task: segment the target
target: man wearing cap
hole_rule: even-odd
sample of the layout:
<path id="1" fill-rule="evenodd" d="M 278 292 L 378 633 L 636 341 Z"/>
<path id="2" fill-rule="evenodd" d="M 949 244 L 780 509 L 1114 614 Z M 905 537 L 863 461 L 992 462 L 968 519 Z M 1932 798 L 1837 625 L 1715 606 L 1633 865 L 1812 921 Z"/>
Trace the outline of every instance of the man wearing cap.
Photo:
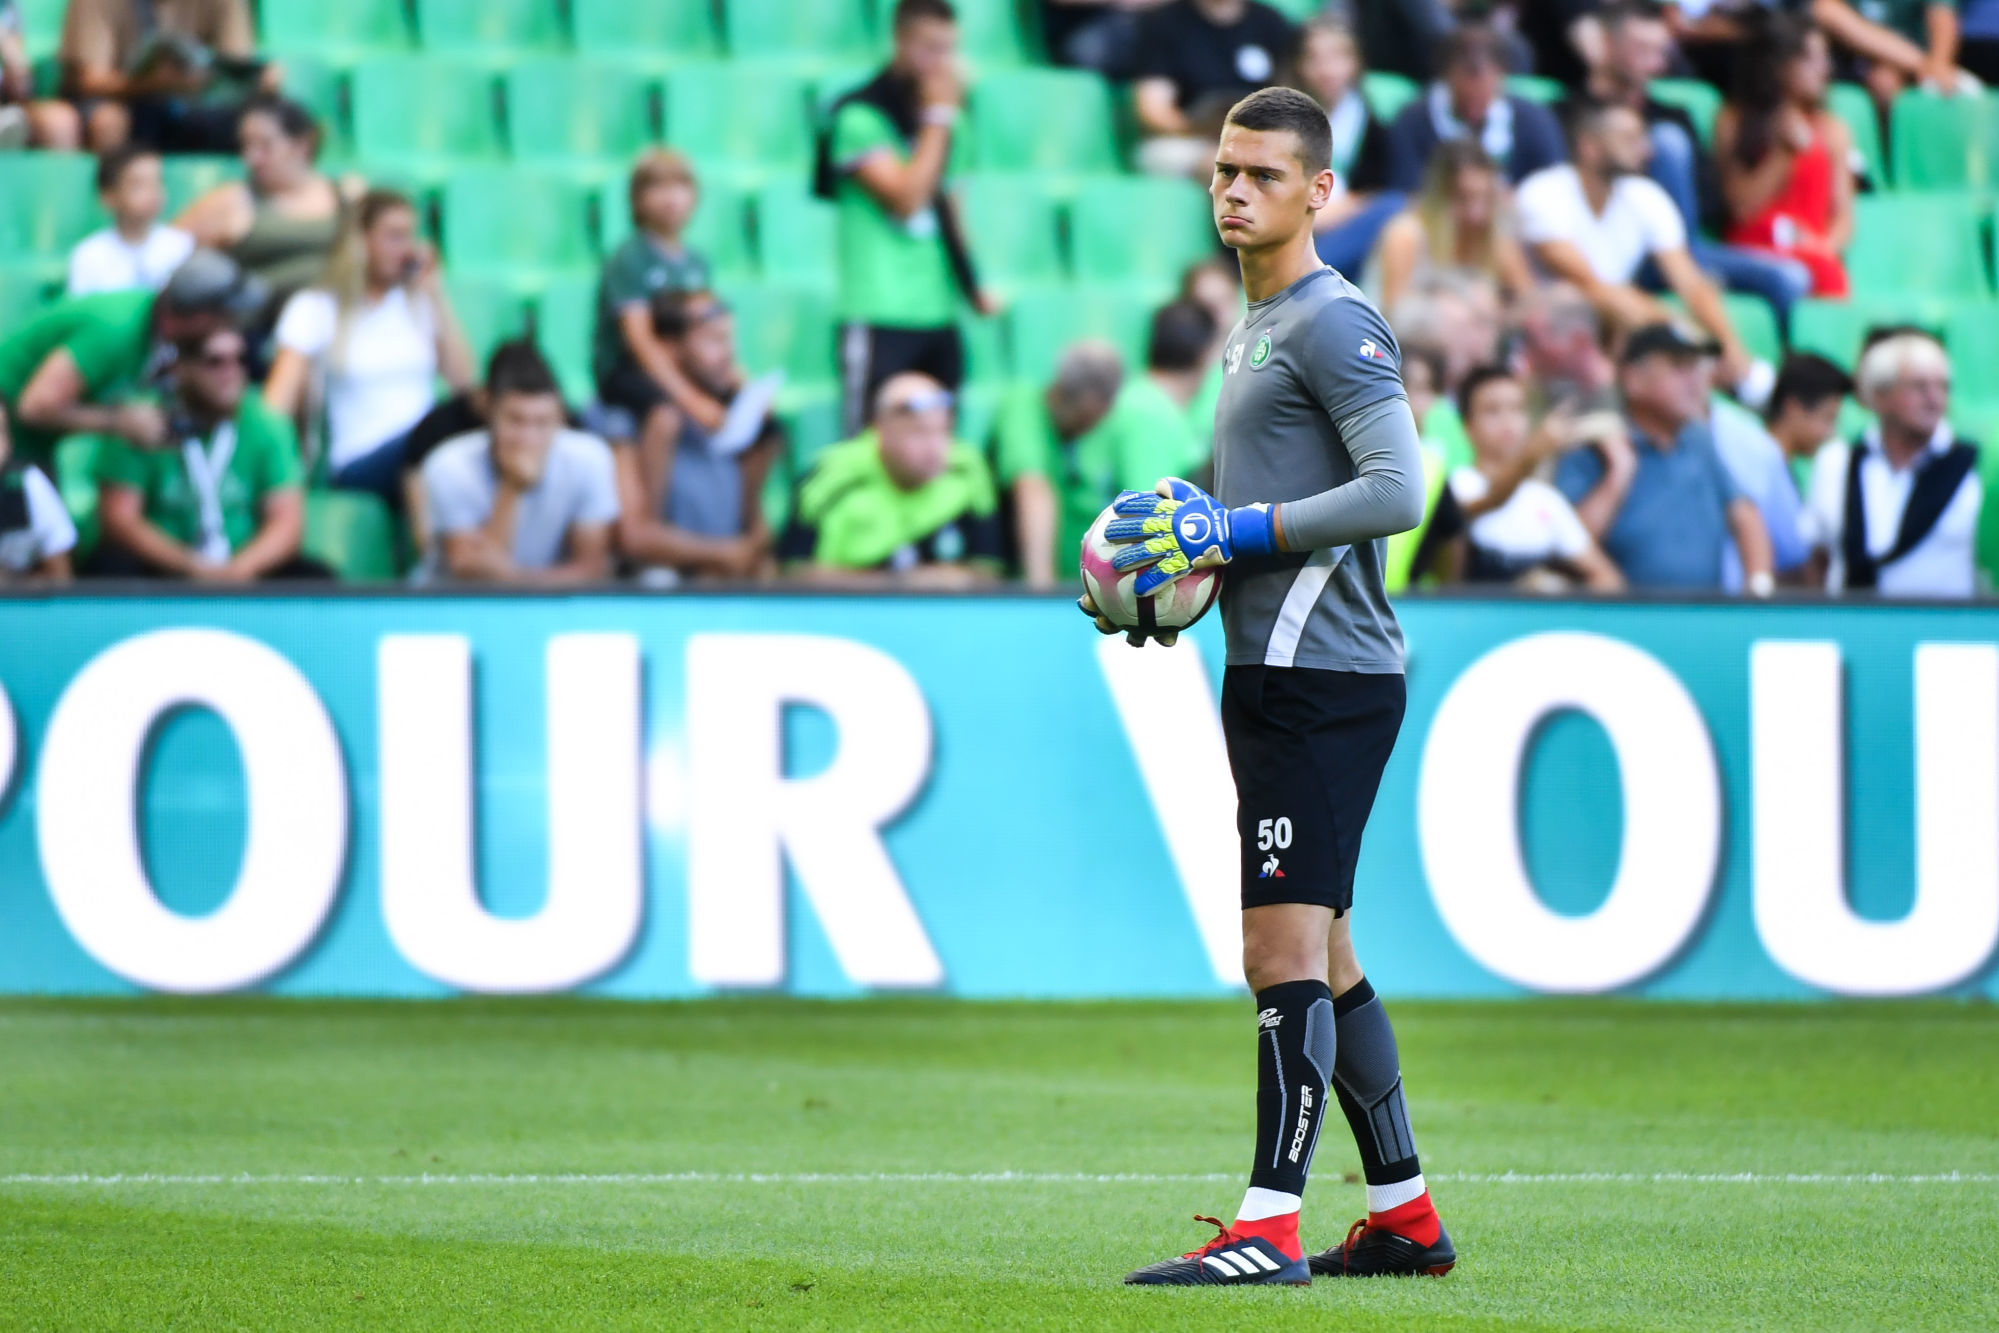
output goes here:
<path id="1" fill-rule="evenodd" d="M 1706 421 L 1706 359 L 1717 354 L 1716 344 L 1693 337 L 1671 323 L 1658 323 L 1636 330 L 1626 342 L 1617 377 L 1630 437 L 1607 437 L 1564 457 L 1555 480 L 1594 537 L 1634 587 L 1715 593 L 1723 589 L 1725 552 L 1731 540 L 1739 552 L 1747 592 L 1766 596 L 1774 585 L 1770 539 L 1754 502 L 1743 494 L 1723 462 Z"/>
<path id="2" fill-rule="evenodd" d="M 171 362 L 173 346 L 195 342 L 260 310 L 266 295 L 261 284 L 219 251 L 198 250 L 182 263 L 159 294 L 144 290 L 95 295 L 57 302 L 0 339 L 0 401 L 15 423 L 16 450 L 28 461 L 47 465 L 60 438 L 76 432 L 117 437 L 141 448 L 157 448 L 169 442 L 166 413 L 141 392 L 154 388 Z"/>

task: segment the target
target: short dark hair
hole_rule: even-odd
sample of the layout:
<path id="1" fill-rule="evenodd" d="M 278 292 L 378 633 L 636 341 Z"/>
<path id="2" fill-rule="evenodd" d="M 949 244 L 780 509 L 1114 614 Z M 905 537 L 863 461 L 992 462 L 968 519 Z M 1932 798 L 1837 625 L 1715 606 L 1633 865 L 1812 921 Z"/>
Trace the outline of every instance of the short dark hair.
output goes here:
<path id="1" fill-rule="evenodd" d="M 1774 382 L 1766 412 L 1766 419 L 1775 421 L 1788 401 L 1795 401 L 1809 411 L 1831 398 L 1844 398 L 1855 390 L 1854 380 L 1839 365 L 1820 355 L 1809 353 L 1794 353 L 1784 360 Z"/>
<path id="2" fill-rule="evenodd" d="M 323 141 L 319 123 L 310 111 L 299 102 L 275 93 L 260 93 L 245 102 L 238 113 L 237 125 L 252 115 L 263 115 L 273 120 L 286 138 L 306 143 L 311 156 L 316 158 Z"/>
<path id="3" fill-rule="evenodd" d="M 1448 360 L 1442 348 L 1433 343 L 1418 340 L 1412 341 L 1398 341 L 1402 364 L 1406 373 L 1407 368 L 1413 364 L 1422 366 L 1429 374 L 1432 391 L 1440 395 L 1447 392 Z"/>
<path id="4" fill-rule="evenodd" d="M 1441 72 L 1462 64 L 1475 63 L 1492 63 L 1504 68 L 1508 62 L 1508 52 L 1505 40 L 1494 26 L 1485 21 L 1472 21 L 1459 24 L 1444 40 L 1436 65 Z"/>
<path id="5" fill-rule="evenodd" d="M 1300 161 L 1309 174 L 1330 169 L 1332 149 L 1330 122 L 1326 111 L 1307 95 L 1295 89 L 1272 86 L 1252 92 L 1234 105 L 1227 116 L 1227 123 L 1252 131 L 1290 131 L 1298 137 Z"/>
<path id="6" fill-rule="evenodd" d="M 663 340 L 676 340 L 686 335 L 699 321 L 695 315 L 703 305 L 716 303 L 719 299 L 707 289 L 684 290 L 662 289 L 653 296 L 650 303 L 650 317 L 654 333 Z"/>
<path id="7" fill-rule="evenodd" d="M 952 23 L 958 21 L 955 9 L 949 0 L 898 0 L 892 16 L 892 30 L 900 32 L 909 24 L 919 20 L 929 19 Z"/>
<path id="8" fill-rule="evenodd" d="M 1469 422 L 1478 393 L 1487 386 L 1502 381 L 1519 382 L 1519 377 L 1509 366 L 1493 363 L 1479 366 L 1468 372 L 1459 387 L 1456 396 L 1456 403 L 1460 416 L 1464 421 Z"/>
<path id="9" fill-rule="evenodd" d="M 1624 103 L 1600 99 L 1583 94 L 1573 98 L 1566 112 L 1566 129 L 1571 141 L 1600 133 L 1606 120 L 1619 112 L 1637 113 Z"/>
<path id="10" fill-rule="evenodd" d="M 489 359 L 485 384 L 489 399 L 496 403 L 501 397 L 511 394 L 534 396 L 561 395 L 560 386 L 546 359 L 531 338 L 517 338 L 497 345 Z"/>
<path id="11" fill-rule="evenodd" d="M 1597 20 L 1605 30 L 1615 30 L 1631 22 L 1646 21 L 1665 22 L 1664 6 L 1657 0 L 1610 0 L 1597 11 Z"/>
<path id="12" fill-rule="evenodd" d="M 158 158 L 157 150 L 135 143 L 129 142 L 105 151 L 99 155 L 96 165 L 95 182 L 98 193 L 107 193 L 116 188 L 126 170 L 137 161 L 148 158 Z"/>
<path id="13" fill-rule="evenodd" d="M 1215 332 L 1214 318 L 1206 309 L 1197 303 L 1184 299 L 1171 302 L 1159 308 L 1152 317 L 1146 362 L 1150 369 L 1166 372 L 1177 372 L 1198 369 L 1203 362 Z"/>

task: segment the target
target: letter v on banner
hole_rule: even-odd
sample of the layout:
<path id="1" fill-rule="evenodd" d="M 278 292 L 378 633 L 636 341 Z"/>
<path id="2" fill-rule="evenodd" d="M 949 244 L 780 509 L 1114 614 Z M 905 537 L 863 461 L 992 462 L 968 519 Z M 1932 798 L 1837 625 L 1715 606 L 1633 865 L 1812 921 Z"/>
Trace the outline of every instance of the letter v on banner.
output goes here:
<path id="1" fill-rule="evenodd" d="M 1097 643 L 1099 663 L 1163 835 L 1216 980 L 1227 987 L 1242 987 L 1239 840 L 1234 816 L 1237 800 L 1212 686 L 1201 657 L 1191 645 L 1135 651 L 1119 636 L 1107 636 Z M 1161 716 L 1177 719 L 1171 731 L 1150 724 Z"/>

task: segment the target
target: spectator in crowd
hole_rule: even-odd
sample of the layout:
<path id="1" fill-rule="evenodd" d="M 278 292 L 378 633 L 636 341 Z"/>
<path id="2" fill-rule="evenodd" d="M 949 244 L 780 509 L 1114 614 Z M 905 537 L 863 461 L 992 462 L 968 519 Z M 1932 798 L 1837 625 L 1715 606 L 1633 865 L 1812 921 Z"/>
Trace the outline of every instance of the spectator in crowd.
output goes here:
<path id="1" fill-rule="evenodd" d="M 1943 94 L 1977 93 L 1977 81 L 1959 67 L 1959 0 L 1861 0 L 1857 5 L 1846 0 L 1813 0 L 1808 9 L 1811 19 L 1864 65 L 1863 79 L 1885 118 L 1890 104 L 1902 91 L 1918 86 Z"/>
<path id="2" fill-rule="evenodd" d="M 1216 139 L 1228 108 L 1249 92 L 1272 83 L 1277 74 L 1277 63 L 1292 49 L 1291 23 L 1262 0 L 1171 0 L 1139 18 L 1133 103 L 1141 137 L 1136 159 L 1139 169 L 1159 174 L 1190 176 L 1205 182 L 1211 173 Z"/>
<path id="3" fill-rule="evenodd" d="M 1651 151 L 1648 175 L 1668 193 L 1680 212 L 1696 262 L 1731 289 L 1758 295 L 1770 304 L 1784 328 L 1792 305 L 1811 290 L 1811 272 L 1794 260 L 1756 248 L 1746 249 L 1709 242 L 1700 235 L 1705 222 L 1720 222 L 1722 207 L 1713 163 L 1703 148 L 1693 119 L 1684 108 L 1657 100 L 1649 94 L 1652 82 L 1666 73 L 1673 54 L 1672 38 L 1659 0 L 1612 0 L 1593 15 L 1594 53 L 1583 89 L 1564 104 L 1563 117 L 1571 119 L 1582 112 L 1584 99 L 1631 107 L 1645 120 Z"/>
<path id="4" fill-rule="evenodd" d="M 612 529 L 620 515 L 615 464 L 610 448 L 602 439 L 567 428 L 565 406 L 553 371 L 530 343 L 503 359 L 496 351 L 486 389 L 491 425 L 436 446 L 423 463 L 422 474 L 431 538 L 426 571 L 431 577 L 515 586 L 551 586 L 596 583 L 612 576 Z"/>
<path id="5" fill-rule="evenodd" d="M 787 567 L 809 582 L 838 586 L 947 589 L 969 588 L 993 581 L 1003 564 L 1004 540 L 991 473 L 979 452 L 952 439 L 952 396 L 938 380 L 918 372 L 903 372 L 885 381 L 875 396 L 872 425 L 858 436 L 824 450 L 801 483 L 790 526 L 780 544 L 779 557 Z"/>
<path id="6" fill-rule="evenodd" d="M 773 544 L 762 510 L 762 492 L 775 457 L 783 451 L 783 432 L 772 411 L 778 378 L 750 383 L 738 361 L 732 313 L 713 293 L 664 290 L 653 297 L 654 332 L 679 373 L 705 395 L 728 408 L 723 422 L 712 431 L 684 411 L 667 408 L 664 432 L 647 431 L 640 444 L 615 450 L 621 510 L 617 531 L 618 547 L 627 561 L 646 570 L 649 582 L 668 585 L 685 578 L 751 579 L 764 572 Z"/>
<path id="7" fill-rule="evenodd" d="M 1757 414 L 1723 395 L 1711 393 L 1706 404 L 1706 419 L 1718 453 L 1739 490 L 1755 504 L 1770 542 L 1772 571 L 1781 581 L 1794 582 L 1803 575 L 1810 552 L 1798 486 L 1786 455 Z M 1731 594 L 1742 591 L 1744 575 L 1737 551 L 1731 546 L 1724 551 L 1723 589 Z"/>
<path id="8" fill-rule="evenodd" d="M 1852 239 L 1855 183 L 1848 163 L 1853 146 L 1846 125 L 1824 107 L 1831 74 L 1830 50 L 1821 31 L 1787 16 L 1775 15 L 1738 64 L 1735 98 L 1717 117 L 1716 134 L 1724 190 L 1731 219 L 1726 238 L 1733 244 L 1789 258 L 1809 270 L 1813 295 L 1842 298 L 1849 290 L 1841 255 Z"/>
<path id="9" fill-rule="evenodd" d="M 82 145 L 82 122 L 75 108 L 64 102 L 35 97 L 34 72 L 24 39 L 17 0 L 0 0 L 0 150 L 30 147 L 73 152 Z"/>
<path id="10" fill-rule="evenodd" d="M 1564 407 L 1549 412 L 1536 427 L 1531 423 L 1525 385 L 1511 369 L 1496 364 L 1475 369 L 1459 389 L 1459 407 L 1476 461 L 1450 472 L 1449 490 L 1469 526 L 1464 577 L 1471 582 L 1513 582 L 1540 591 L 1576 586 L 1611 592 L 1623 588 L 1622 576 L 1585 527 L 1566 496 L 1535 474 L 1551 459 L 1605 437 L 1622 435 L 1622 425 L 1608 413 L 1580 419 Z"/>
<path id="11" fill-rule="evenodd" d="M 1748 590 L 1761 597 L 1774 588 L 1769 539 L 1754 503 L 1741 493 L 1719 455 L 1704 417 L 1708 393 L 1706 357 L 1719 353 L 1714 343 L 1695 340 L 1671 323 L 1659 323 L 1635 330 L 1625 342 L 1618 377 L 1630 433 L 1604 432 L 1588 447 L 1568 453 L 1557 466 L 1556 485 L 1573 504 L 1586 527 L 1633 587 L 1718 592 L 1724 587 L 1725 549 L 1732 538 L 1739 553 Z"/>
<path id="12" fill-rule="evenodd" d="M 1321 17 L 1306 20 L 1297 30 L 1289 82 L 1318 102 L 1327 112 L 1332 134 L 1331 165 L 1336 177 L 1333 195 L 1314 220 L 1319 258 L 1344 273 L 1361 272 L 1383 226 L 1400 210 L 1405 196 L 1389 189 L 1389 147 L 1387 127 L 1374 116 L 1361 91 L 1362 66 L 1359 47 L 1351 29 L 1337 21 Z"/>
<path id="13" fill-rule="evenodd" d="M 1521 15 L 1520 32 L 1531 50 L 1535 73 L 1571 87 L 1582 84 L 1604 57 L 1603 11 L 1617 2 L 1601 0 L 1543 0 L 1528 6 Z"/>
<path id="14" fill-rule="evenodd" d="M 1389 311 L 1389 322 L 1400 343 L 1412 342 L 1437 348 L 1443 355 L 1443 375 L 1434 389 L 1448 403 L 1471 368 L 1496 360 L 1504 325 L 1504 305 L 1497 282 L 1476 271 L 1435 272 L 1420 276 Z"/>
<path id="15" fill-rule="evenodd" d="M 1813 466 L 1807 503 L 1809 531 L 1825 562 L 1825 586 L 1831 591 L 1872 590 L 1889 597 L 1968 598 L 1975 592 L 1974 546 L 1983 496 L 1977 468 L 1978 445 L 1956 438 L 1947 422 L 1952 368 L 1942 346 L 1925 332 L 1896 331 L 1874 343 L 1863 353 L 1856 375 L 1861 403 L 1876 413 L 1876 422 L 1850 444 L 1834 441 L 1820 449 Z"/>
<path id="16" fill-rule="evenodd" d="M 1533 286 L 1533 275 L 1516 233 L 1504 178 L 1476 141 L 1466 139 L 1439 145 L 1430 158 L 1421 193 L 1383 230 L 1372 268 L 1364 283 L 1380 307 L 1391 311 L 1416 282 L 1432 275 L 1480 275 L 1494 282 L 1506 296 L 1518 298 Z"/>
<path id="17" fill-rule="evenodd" d="M 1564 402 L 1583 413 L 1617 410 L 1621 405 L 1617 391 L 1615 366 L 1604 348 L 1602 321 L 1588 299 L 1572 284 L 1558 282 L 1543 285 L 1522 302 L 1518 314 L 1522 364 L 1544 410 Z"/>
<path id="18" fill-rule="evenodd" d="M 1428 80 L 1435 73 L 1431 57 L 1443 47 L 1458 21 L 1451 0 L 1345 0 L 1343 5 L 1356 27 L 1370 66 L 1419 81 Z"/>
<path id="19" fill-rule="evenodd" d="M 1537 102 L 1505 92 L 1506 48 L 1503 38 L 1488 23 L 1464 22 L 1445 41 L 1440 63 L 1442 76 L 1398 113 L 1390 133 L 1391 188 L 1413 193 L 1419 188 L 1430 154 L 1440 142 L 1474 138 L 1513 184 L 1566 158 L 1562 129 L 1551 111 Z"/>
<path id="20" fill-rule="evenodd" d="M 470 389 L 475 373 L 471 354 L 441 280 L 435 251 L 418 237 L 416 208 L 404 194 L 379 188 L 366 194 L 348 217 L 322 284 L 300 291 L 284 305 L 276 330 L 277 352 L 265 387 L 268 405 L 289 419 L 318 416 L 317 405 L 323 401 L 326 424 L 325 454 L 332 486 L 373 492 L 392 507 L 400 507 L 402 460 L 407 434 L 432 407 L 438 378 L 456 393 Z"/>
<path id="21" fill-rule="evenodd" d="M 278 87 L 278 66 L 256 66 L 254 29 L 249 0 L 186 0 L 165 4 L 154 0 L 68 0 L 58 54 L 63 71 L 65 94 L 82 108 L 89 147 L 101 152 L 133 138 L 156 149 L 171 152 L 225 152 L 232 146 L 236 126 L 233 110 L 214 95 L 232 73 L 250 74 L 267 91 Z"/>
<path id="22" fill-rule="evenodd" d="M 256 98 L 243 108 L 238 125 L 246 180 L 223 182 L 193 201 L 177 223 L 195 236 L 200 246 L 224 251 L 270 287 L 273 314 L 292 294 L 319 281 L 337 244 L 344 201 L 339 186 L 315 167 L 322 136 L 310 113 L 297 103 L 273 94 Z"/>
<path id="23" fill-rule="evenodd" d="M 1841 367 L 1820 355 L 1794 352 L 1781 365 L 1765 413 L 1766 428 L 1795 467 L 1814 458 L 1821 447 L 1834 438 L 1844 399 L 1855 391 L 1852 380 Z"/>
<path id="24" fill-rule="evenodd" d="M 1582 290 L 1606 321 L 1627 330 L 1664 320 L 1666 310 L 1636 284 L 1648 264 L 1723 349 L 1724 372 L 1730 385 L 1743 385 L 1755 368 L 1725 312 L 1720 295 L 1691 258 L 1685 224 L 1672 201 L 1658 185 L 1643 175 L 1650 145 L 1641 116 L 1625 105 L 1589 104 L 1576 117 L 1574 163 L 1550 167 L 1522 183 L 1516 197 L 1521 233 L 1535 259 L 1550 273 Z"/>
<path id="25" fill-rule="evenodd" d="M 66 294 L 72 297 L 140 289 L 157 292 L 194 248 L 193 238 L 181 229 L 159 223 L 166 203 L 161 161 L 157 153 L 128 144 L 99 155 L 95 180 L 100 202 L 113 224 L 88 236 L 71 251 Z"/>
<path id="26" fill-rule="evenodd" d="M 652 149 L 641 155 L 629 179 L 628 201 L 634 230 L 605 260 L 598 287 L 593 366 L 599 397 L 604 406 L 631 415 L 630 427 L 609 429 L 615 437 L 643 440 L 648 450 L 658 449 L 675 410 L 706 430 L 720 429 L 726 408 L 687 379 L 653 330 L 652 301 L 662 291 L 705 291 L 711 286 L 709 267 L 703 255 L 686 245 L 682 237 L 699 203 L 698 183 L 690 161 L 675 149 Z"/>
<path id="27" fill-rule="evenodd" d="M 1024 382 L 1012 387 L 997 409 L 991 451 L 1000 486 L 1006 487 L 1012 507 L 1013 538 L 1024 580 L 1037 590 L 1055 586 L 1058 575 L 1074 567 L 1082 535 L 1107 499 L 1099 499 L 1075 462 L 1086 448 L 1096 446 L 1098 427 L 1109 414 L 1125 377 L 1119 352 L 1109 344 L 1085 340 L 1066 348 L 1046 388 Z M 1079 527 L 1072 510 L 1094 505 Z M 1099 470 L 1115 459 L 1099 460 Z"/>
<path id="28" fill-rule="evenodd" d="M 6 413 L 0 408 L 0 586 L 25 580 L 65 582 L 72 576 L 71 553 L 77 542 L 76 528 L 53 483 L 40 467 L 12 456 Z"/>
<path id="29" fill-rule="evenodd" d="M 1042 35 L 1046 49 L 1057 63 L 1094 71 L 1115 82 L 1129 81 L 1136 53 L 1139 16 L 1168 0 L 1039 0 Z"/>
<path id="30" fill-rule="evenodd" d="M 946 0 L 899 0 L 893 12 L 893 57 L 874 79 L 833 103 L 830 132 L 819 143 L 815 191 L 837 205 L 842 374 L 847 428 L 857 430 L 880 385 L 900 371 L 922 371 L 954 393 L 964 376 L 964 348 L 957 324 L 962 301 L 987 314 L 993 309 L 981 293 L 944 179 L 964 95 L 958 64 L 955 12 Z"/>
<path id="31" fill-rule="evenodd" d="M 191 343 L 262 308 L 265 289 L 225 255 L 198 249 L 177 269 L 159 294 L 141 290 L 92 296 L 58 302 L 33 315 L 0 340 L 0 401 L 15 423 L 15 446 L 28 461 L 47 465 L 60 438 L 73 432 L 116 436 L 144 449 L 170 444 L 166 413 L 143 397 L 179 344 Z"/>
<path id="32" fill-rule="evenodd" d="M 197 582 L 242 584 L 268 578 L 330 578 L 328 569 L 299 555 L 304 530 L 303 475 L 292 423 L 268 408 L 248 385 L 246 340 L 238 331 L 226 328 L 180 343 L 174 369 L 171 436 L 180 446 L 144 449 L 110 436 L 100 442 L 101 520 L 105 544 L 96 557 L 96 572 L 107 575 L 185 578 Z"/>
<path id="33" fill-rule="evenodd" d="M 1999 0 L 1963 0 L 1957 16 L 1960 29 L 1960 40 L 1957 63 L 1982 83 L 1989 85 L 1999 84 Z"/>

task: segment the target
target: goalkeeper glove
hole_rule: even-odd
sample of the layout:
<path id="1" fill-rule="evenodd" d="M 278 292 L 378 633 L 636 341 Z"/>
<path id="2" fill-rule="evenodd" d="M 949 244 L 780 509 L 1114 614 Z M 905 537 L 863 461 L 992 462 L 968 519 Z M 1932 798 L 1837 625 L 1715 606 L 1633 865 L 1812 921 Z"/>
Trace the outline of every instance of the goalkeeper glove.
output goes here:
<path id="1" fill-rule="evenodd" d="M 1122 546 L 1110 563 L 1120 572 L 1141 570 L 1132 587 L 1138 596 L 1151 595 L 1161 586 L 1195 570 L 1226 564 L 1236 557 L 1270 555 L 1277 551 L 1274 513 L 1268 504 L 1258 504 L 1229 509 L 1198 487 L 1177 477 L 1160 480 L 1155 492 L 1125 491 L 1112 504 L 1118 517 L 1104 528 L 1104 539 Z"/>
<path id="2" fill-rule="evenodd" d="M 1078 600 L 1077 607 L 1090 617 L 1099 632 L 1107 635 L 1124 632 L 1131 646 L 1142 647 L 1149 638 L 1166 647 L 1172 646 L 1177 640 L 1178 631 L 1171 629 L 1155 629 L 1149 633 L 1138 629 L 1121 627 L 1104 615 L 1095 603 L 1087 590 Z"/>

